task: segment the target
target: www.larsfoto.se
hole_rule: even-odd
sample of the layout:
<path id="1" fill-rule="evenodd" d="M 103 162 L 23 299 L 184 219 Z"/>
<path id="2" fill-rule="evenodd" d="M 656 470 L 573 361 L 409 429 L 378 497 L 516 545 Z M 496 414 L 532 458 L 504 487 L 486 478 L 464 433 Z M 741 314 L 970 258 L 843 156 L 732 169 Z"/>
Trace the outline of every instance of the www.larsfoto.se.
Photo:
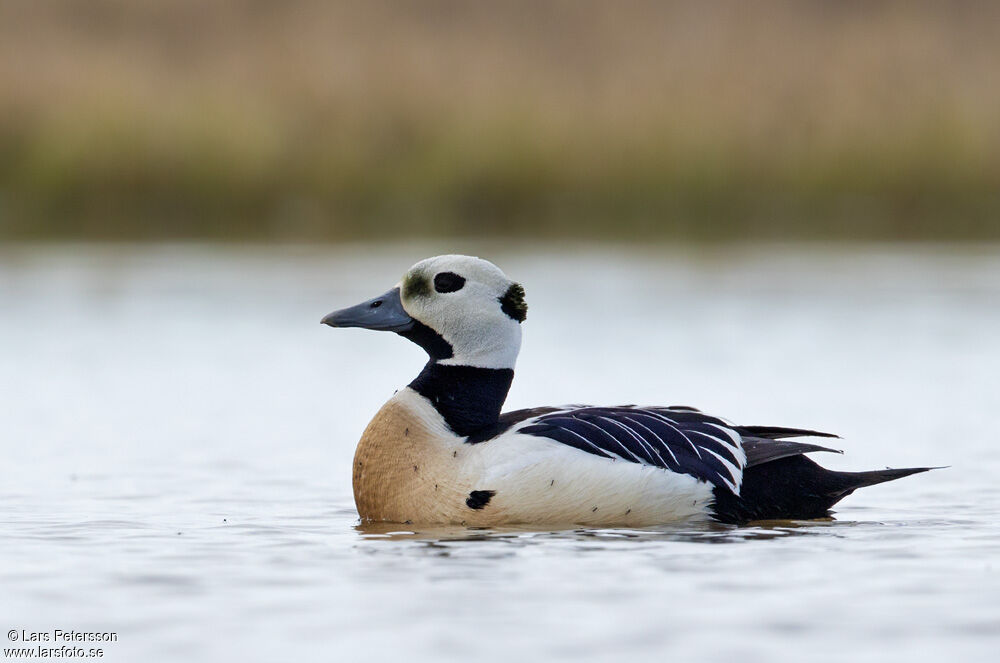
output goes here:
<path id="1" fill-rule="evenodd" d="M 103 658 L 105 651 L 101 648 L 86 648 L 75 646 L 63 645 L 57 646 L 37 645 L 32 647 L 4 648 L 5 657 L 12 659 L 34 659 L 57 658 Z"/>
<path id="2" fill-rule="evenodd" d="M 51 631 L 32 631 L 21 629 L 10 629 L 7 633 L 7 639 L 13 643 L 18 643 L 23 646 L 4 648 L 5 657 L 11 659 L 80 658 L 103 658 L 104 648 L 78 646 L 58 643 L 78 643 L 117 642 L 118 638 L 117 633 L 113 632 L 86 631 L 55 629 Z"/>

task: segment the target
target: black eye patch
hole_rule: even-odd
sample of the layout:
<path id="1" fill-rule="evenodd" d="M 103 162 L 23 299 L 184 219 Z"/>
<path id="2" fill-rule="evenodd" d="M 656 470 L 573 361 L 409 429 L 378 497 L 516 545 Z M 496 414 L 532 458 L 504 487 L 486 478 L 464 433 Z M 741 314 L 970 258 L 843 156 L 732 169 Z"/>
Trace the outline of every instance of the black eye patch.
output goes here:
<path id="1" fill-rule="evenodd" d="M 438 274 L 434 278 L 434 287 L 437 292 L 442 293 L 454 292 L 461 289 L 465 283 L 465 278 L 457 274 L 450 272 L 443 272 Z"/>

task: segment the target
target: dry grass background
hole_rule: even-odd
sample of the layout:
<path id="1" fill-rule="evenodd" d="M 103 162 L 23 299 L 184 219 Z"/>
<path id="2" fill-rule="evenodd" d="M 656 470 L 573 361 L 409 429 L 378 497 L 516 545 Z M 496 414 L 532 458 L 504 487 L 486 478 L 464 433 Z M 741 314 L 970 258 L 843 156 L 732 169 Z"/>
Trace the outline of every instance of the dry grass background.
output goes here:
<path id="1" fill-rule="evenodd" d="M 1000 2 L 494 2 L 331 2 L 316 0 L 14 0 L 0 4 L 0 237 L 156 238 L 168 237 L 338 239 L 392 234 L 732 238 L 1000 239 Z"/>

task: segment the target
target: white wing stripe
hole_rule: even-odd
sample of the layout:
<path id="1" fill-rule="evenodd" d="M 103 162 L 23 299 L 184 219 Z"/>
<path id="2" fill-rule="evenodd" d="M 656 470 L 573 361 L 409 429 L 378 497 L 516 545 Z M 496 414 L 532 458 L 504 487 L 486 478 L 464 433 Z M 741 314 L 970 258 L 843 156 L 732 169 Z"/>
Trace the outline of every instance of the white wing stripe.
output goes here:
<path id="1" fill-rule="evenodd" d="M 651 459 L 655 453 L 651 446 L 627 426 L 616 420 L 602 416 L 598 416 L 598 418 L 614 424 L 626 431 L 649 455 Z M 646 464 L 644 460 L 641 463 Z"/>
<path id="2" fill-rule="evenodd" d="M 567 432 L 583 441 L 590 446 L 597 450 L 603 454 L 610 454 L 620 459 L 625 460 L 624 458 L 617 454 L 608 450 L 602 448 L 596 445 L 591 442 L 586 438 L 579 434 L 567 428 L 562 428 L 561 431 Z"/>
<path id="3" fill-rule="evenodd" d="M 718 443 L 725 448 L 731 447 L 731 444 L 727 440 L 710 434 L 703 431 L 691 430 L 687 432 L 690 434 L 696 434 Z"/>
<path id="4" fill-rule="evenodd" d="M 741 449 L 742 443 L 742 439 L 737 432 L 729 428 L 725 427 L 709 422 L 705 422 L 706 424 L 714 427 L 725 433 L 732 441 L 734 446 Z"/>
<path id="5" fill-rule="evenodd" d="M 732 464 L 720 455 L 709 449 L 704 449 L 717 458 L 726 468 L 730 475 L 730 479 L 736 483 L 731 483 L 724 477 L 719 475 L 722 480 L 733 490 L 734 494 L 738 494 L 737 489 L 742 480 L 742 472 L 736 468 L 732 466 Z"/>
<path id="6" fill-rule="evenodd" d="M 638 464 L 644 464 L 644 461 L 630 450 L 622 443 L 619 440 L 599 426 L 594 423 L 578 417 L 573 417 L 574 419 L 590 426 L 601 432 L 601 433 L 609 438 L 635 460 Z M 624 455 L 620 457 L 624 459 Z"/>
<path id="7" fill-rule="evenodd" d="M 681 465 L 669 445 L 664 442 L 655 432 L 640 422 L 628 417 L 623 417 L 625 418 L 646 430 L 660 443 L 660 447 L 656 447 L 657 455 L 666 467 L 666 463 L 659 451 L 661 447 L 669 453 L 673 460 L 675 466 Z"/>
<path id="8" fill-rule="evenodd" d="M 653 411 L 644 410 L 643 412 L 655 418 L 661 419 L 665 423 L 680 434 L 685 439 L 695 452 L 699 459 L 702 457 L 698 446 L 693 443 L 681 429 L 677 427 L 676 422 L 661 414 Z"/>

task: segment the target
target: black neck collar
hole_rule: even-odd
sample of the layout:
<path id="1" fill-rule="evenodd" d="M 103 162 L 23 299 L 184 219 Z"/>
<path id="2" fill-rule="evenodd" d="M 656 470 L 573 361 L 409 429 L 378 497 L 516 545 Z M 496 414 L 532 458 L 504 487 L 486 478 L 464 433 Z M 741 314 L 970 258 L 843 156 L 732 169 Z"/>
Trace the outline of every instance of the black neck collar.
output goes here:
<path id="1" fill-rule="evenodd" d="M 459 436 L 467 436 L 485 427 L 496 423 L 514 376 L 514 369 L 492 369 L 466 366 L 443 365 L 431 360 L 409 386 L 428 399 L 442 416 L 450 428 Z"/>

